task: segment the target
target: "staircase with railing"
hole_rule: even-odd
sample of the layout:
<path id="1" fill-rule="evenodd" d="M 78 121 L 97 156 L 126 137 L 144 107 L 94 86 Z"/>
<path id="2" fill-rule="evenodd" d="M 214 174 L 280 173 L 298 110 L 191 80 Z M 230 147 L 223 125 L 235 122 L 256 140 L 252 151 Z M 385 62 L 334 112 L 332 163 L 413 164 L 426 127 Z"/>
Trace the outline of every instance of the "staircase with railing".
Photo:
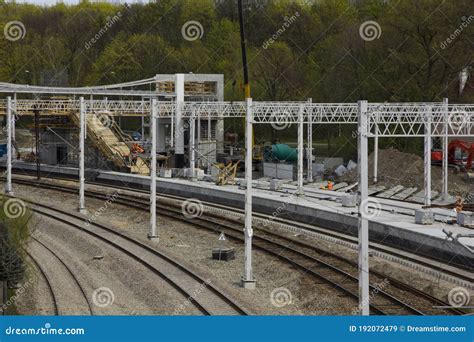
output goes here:
<path id="1" fill-rule="evenodd" d="M 105 114 L 102 117 L 94 113 L 88 113 L 86 117 L 87 138 L 91 140 L 101 153 L 111 161 L 118 167 L 127 169 L 130 173 L 145 174 L 149 174 L 150 170 L 145 160 L 141 157 L 137 155 L 134 163 L 130 158 L 131 152 L 130 146 L 133 141 L 132 137 L 124 133 L 112 117 Z M 78 112 L 73 112 L 71 116 L 73 122 L 80 127 L 80 118 Z"/>

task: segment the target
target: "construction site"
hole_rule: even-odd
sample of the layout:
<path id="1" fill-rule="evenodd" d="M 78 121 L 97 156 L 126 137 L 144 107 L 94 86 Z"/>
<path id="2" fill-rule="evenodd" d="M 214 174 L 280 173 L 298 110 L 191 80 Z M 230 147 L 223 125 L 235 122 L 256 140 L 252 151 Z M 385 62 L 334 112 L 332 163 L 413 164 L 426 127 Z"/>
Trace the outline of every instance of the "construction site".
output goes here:
<path id="1" fill-rule="evenodd" d="M 473 316 L 474 292 L 474 65 L 455 56 L 472 56 L 468 49 L 434 59 L 429 48 L 417 50 L 411 45 L 431 40 L 440 23 L 424 22 L 440 9 L 436 6 L 414 24 L 394 9 L 421 17 L 420 9 L 404 2 L 318 1 L 308 3 L 220 1 L 121 3 L 82 2 L 74 5 L 59 3 L 53 6 L 0 4 L 0 18 L 16 13 L 5 27 L 4 40 L 0 40 L 0 317 L 111 316 L 137 317 L 154 330 L 165 330 L 165 322 L 148 321 L 143 316 L 352 316 L 344 330 L 365 333 L 362 320 L 374 316 L 411 319 L 414 315 L 446 318 L 446 325 Z M 463 30 L 454 31 L 435 55 L 461 47 L 472 17 L 462 17 Z M 410 321 L 382 321 L 396 331 L 408 335 Z M 8 26 L 27 27 L 29 37 L 12 38 Z M 16 328 L 0 321 L 0 340 Z M 114 320 L 115 332 L 139 327 Z M 244 326 L 248 321 L 221 321 L 216 326 Z M 260 335 L 283 323 L 261 330 L 247 341 L 266 340 Z M 431 67 L 431 62 L 448 61 L 456 66 Z M 386 15 L 358 23 L 371 12 Z M 191 333 L 184 322 L 177 334 Z M 372 38 L 363 27 L 380 30 Z M 458 20 L 457 6 L 447 9 Z M 411 35 L 400 43 L 407 26 Z M 36 49 L 45 55 L 30 57 Z M 82 31 L 93 26 L 92 35 Z M 417 57 L 418 71 L 411 64 Z"/>
<path id="2" fill-rule="evenodd" d="M 0 113 L 3 119 L 3 161 L 6 196 L 4 202 L 14 216 L 31 215 L 33 225 L 26 257 L 38 278 L 14 304 L 20 314 L 316 314 L 357 314 L 359 310 L 382 314 L 467 314 L 469 310 L 451 305 L 450 287 L 456 284 L 470 295 L 472 290 L 474 189 L 472 163 L 473 106 L 433 103 L 372 104 L 364 101 L 354 104 L 321 104 L 310 102 L 224 102 L 222 75 L 174 74 L 122 84 L 84 88 L 55 88 L 0 84 L 0 92 L 10 95 L 0 103 Z M 351 124 L 358 139 L 358 156 L 348 160 L 336 155 L 317 155 L 313 146 L 313 125 Z M 297 146 L 280 143 L 255 144 L 251 128 L 260 124 L 298 126 Z M 422 156 L 377 147 L 379 138 L 423 138 L 426 152 Z M 174 288 L 165 291 L 150 302 L 134 290 L 135 279 L 148 279 L 140 287 L 156 288 L 154 277 Z M 227 119 L 246 118 L 245 142 L 235 133 L 225 131 Z M 358 290 L 379 289 L 371 301 L 357 304 Z M 176 304 L 175 288 L 195 299 L 191 304 Z M 14 288 L 24 286 L 24 270 L 4 284 Z M 311 296 L 315 286 L 329 295 L 325 298 Z M 111 305 L 97 305 L 98 290 Z M 342 289 L 345 294 L 343 301 L 328 294 Z M 151 91 L 139 90 L 143 84 L 155 86 Z M 344 286 L 340 277 L 353 279 Z M 373 147 L 369 153 L 368 139 Z M 126 95 L 130 100 L 117 99 Z"/>

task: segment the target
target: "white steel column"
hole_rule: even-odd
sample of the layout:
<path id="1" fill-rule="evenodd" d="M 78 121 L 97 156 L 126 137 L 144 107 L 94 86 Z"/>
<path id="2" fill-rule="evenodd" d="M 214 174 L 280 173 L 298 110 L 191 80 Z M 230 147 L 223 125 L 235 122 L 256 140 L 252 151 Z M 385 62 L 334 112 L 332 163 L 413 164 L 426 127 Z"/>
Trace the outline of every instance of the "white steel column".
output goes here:
<path id="1" fill-rule="evenodd" d="M 197 120 L 197 147 L 196 147 L 198 151 L 200 151 L 201 139 L 201 117 L 202 116 L 198 115 Z M 198 167 L 201 167 L 202 165 L 201 159 L 199 154 L 198 156 Z"/>
<path id="2" fill-rule="evenodd" d="M 16 140 L 16 118 L 17 110 L 16 112 L 17 104 L 17 93 L 14 93 L 12 111 L 13 109 L 12 118 L 12 141 L 15 142 Z"/>
<path id="3" fill-rule="evenodd" d="M 312 158 L 312 154 L 313 148 L 312 149 L 313 137 L 313 133 L 312 114 L 312 110 L 308 110 L 308 147 L 307 152 L 308 150 L 307 161 L 308 165 L 307 166 L 307 178 L 308 182 L 312 182 L 313 180 Z M 309 99 L 308 102 L 310 104 L 312 103 L 312 99 Z"/>
<path id="4" fill-rule="evenodd" d="M 85 142 L 86 120 L 86 108 L 84 98 L 80 96 L 80 105 L 79 109 L 80 119 L 79 145 L 79 210 L 82 214 L 86 212 L 85 201 L 85 166 Z"/>
<path id="5" fill-rule="evenodd" d="M 176 110 L 175 145 L 175 168 L 184 168 L 184 123 L 182 115 L 182 111 L 184 103 L 184 74 L 176 74 L 175 77 L 176 106 Z"/>
<path id="6" fill-rule="evenodd" d="M 448 99 L 444 97 L 443 102 L 443 112 L 445 119 L 445 123 L 443 141 L 442 146 L 443 150 L 442 169 L 442 198 L 447 199 L 448 197 L 448 134 L 449 126 L 448 119 L 449 121 L 448 104 Z"/>
<path id="7" fill-rule="evenodd" d="M 304 195 L 303 184 L 303 154 L 304 148 L 303 144 L 304 136 L 303 123 L 304 105 L 300 103 L 298 114 L 298 137 L 297 160 L 297 195 Z"/>
<path id="8" fill-rule="evenodd" d="M 252 102 L 252 98 L 246 98 L 246 147 L 245 170 L 246 187 L 245 198 L 245 226 L 244 230 L 245 240 L 245 254 L 244 275 L 242 278 L 242 287 L 249 289 L 255 289 L 256 282 L 253 278 L 252 263 L 252 239 L 253 235 L 252 220 L 252 170 L 253 166 L 252 164 L 253 160 L 252 151 L 253 148 L 252 143 L 253 121 Z"/>
<path id="9" fill-rule="evenodd" d="M 154 240 L 159 238 L 156 231 L 156 169 L 157 159 L 156 155 L 157 139 L 157 108 L 156 99 L 152 99 L 151 104 L 151 128 L 150 132 L 151 140 L 151 151 L 150 180 L 150 230 L 148 234 L 148 238 Z"/>
<path id="10" fill-rule="evenodd" d="M 375 127 L 374 147 L 374 163 L 373 168 L 374 166 L 373 173 L 374 171 L 373 178 L 373 183 L 377 183 L 378 179 L 378 151 L 379 149 L 378 126 Z"/>
<path id="11" fill-rule="evenodd" d="M 190 177 L 192 180 L 195 179 L 195 119 L 196 111 L 194 108 L 190 119 L 189 120 L 190 125 L 189 146 L 189 150 L 190 170 Z"/>
<path id="12" fill-rule="evenodd" d="M 174 125 L 176 114 L 176 102 L 175 105 L 173 107 L 172 114 L 170 120 L 170 144 L 171 148 L 174 148 Z"/>
<path id="13" fill-rule="evenodd" d="M 7 115 L 6 121 L 7 129 L 7 169 L 5 191 L 7 195 L 13 195 L 12 184 L 12 104 L 11 97 L 7 97 L 6 109 Z"/>
<path id="14" fill-rule="evenodd" d="M 432 108 L 428 106 L 426 115 L 425 120 L 424 151 L 424 201 L 425 206 L 431 206 L 431 146 L 432 142 L 431 131 L 431 122 Z"/>
<path id="15" fill-rule="evenodd" d="M 358 106 L 358 110 L 359 120 L 358 124 L 359 128 L 358 143 L 358 160 L 359 182 L 359 191 L 360 199 L 358 225 L 358 260 L 359 268 L 358 272 L 359 280 L 359 310 L 362 315 L 370 315 L 369 304 L 370 299 L 369 294 L 369 255 L 368 251 L 369 239 L 368 229 L 369 223 L 366 214 L 368 206 L 368 138 L 368 121 L 367 110 L 368 106 L 367 101 L 359 101 Z"/>
<path id="16" fill-rule="evenodd" d="M 210 143 L 212 136 L 212 123 L 210 113 L 208 113 L 208 140 Z"/>

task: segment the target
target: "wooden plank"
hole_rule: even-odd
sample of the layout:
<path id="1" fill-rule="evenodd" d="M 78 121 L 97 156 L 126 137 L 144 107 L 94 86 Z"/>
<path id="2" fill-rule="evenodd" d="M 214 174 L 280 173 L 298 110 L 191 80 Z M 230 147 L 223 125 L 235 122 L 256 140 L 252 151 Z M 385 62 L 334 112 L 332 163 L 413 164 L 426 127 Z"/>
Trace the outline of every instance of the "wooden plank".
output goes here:
<path id="1" fill-rule="evenodd" d="M 390 199 L 400 200 L 404 200 L 406 199 L 416 192 L 418 188 L 414 187 L 409 187 L 411 188 L 407 188 L 399 193 L 394 195 L 395 196 L 390 197 Z"/>
<path id="2" fill-rule="evenodd" d="M 393 187 L 386 191 L 378 195 L 377 196 L 377 197 L 384 198 L 389 198 L 402 191 L 405 188 L 401 185 L 396 185 L 398 186 Z"/>
<path id="3" fill-rule="evenodd" d="M 358 186 L 358 182 L 354 183 L 343 188 L 336 190 L 339 192 L 347 192 Z"/>
<path id="4" fill-rule="evenodd" d="M 408 202 L 409 201 L 417 203 L 424 204 L 424 190 L 423 190 L 421 191 L 420 191 L 414 195 L 408 198 Z M 432 199 L 436 197 L 439 193 L 436 191 L 432 191 L 431 196 Z"/>
<path id="5" fill-rule="evenodd" d="M 368 191 L 368 195 L 371 196 L 381 192 L 385 190 L 387 188 L 384 186 L 375 186 L 373 187 L 369 187 Z"/>
<path id="6" fill-rule="evenodd" d="M 343 182 L 333 185 L 333 191 L 338 191 L 336 190 L 340 189 L 344 188 L 348 186 L 348 183 L 344 182 Z"/>

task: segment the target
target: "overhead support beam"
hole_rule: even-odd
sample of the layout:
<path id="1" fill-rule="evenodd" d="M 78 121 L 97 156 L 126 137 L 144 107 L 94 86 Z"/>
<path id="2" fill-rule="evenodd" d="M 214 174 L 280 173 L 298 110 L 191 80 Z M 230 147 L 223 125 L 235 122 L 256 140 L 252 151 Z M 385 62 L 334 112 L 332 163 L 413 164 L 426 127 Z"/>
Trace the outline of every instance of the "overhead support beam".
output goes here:
<path id="1" fill-rule="evenodd" d="M 182 109 L 184 105 L 184 74 L 176 74 L 175 79 L 176 105 L 176 114 L 175 118 L 176 122 L 175 133 L 175 168 L 184 168 L 184 122 L 182 113 Z"/>
<path id="2" fill-rule="evenodd" d="M 242 287 L 249 289 L 255 289 L 256 286 L 256 282 L 253 277 L 252 262 L 252 239 L 253 235 L 252 218 L 252 173 L 253 169 L 252 142 L 253 121 L 252 104 L 252 99 L 247 97 L 246 102 L 246 140 L 245 149 L 246 153 L 245 162 L 245 178 L 246 182 L 245 201 L 245 225 L 244 229 L 245 243 L 244 270 L 244 274 L 241 280 Z"/>
<path id="3" fill-rule="evenodd" d="M 425 181 L 424 188 L 424 206 L 431 206 L 431 151 L 432 139 L 431 132 L 432 112 L 432 108 L 427 106 L 426 121 L 425 126 L 424 149 L 424 183 Z"/>
<path id="4" fill-rule="evenodd" d="M 304 147 L 303 143 L 304 137 L 304 131 L 303 127 L 304 123 L 303 119 L 304 113 L 304 105 L 300 103 L 298 114 L 298 137 L 297 160 L 298 163 L 297 168 L 297 195 L 304 195 L 303 184 L 303 176 L 304 166 L 303 161 Z"/>
<path id="5" fill-rule="evenodd" d="M 11 97 L 7 97 L 7 116 L 6 120 L 7 132 L 7 169 L 6 178 L 5 191 L 7 195 L 13 195 L 12 182 L 12 110 L 13 112 Z"/>
<path id="6" fill-rule="evenodd" d="M 80 97 L 80 106 L 79 110 L 80 118 L 79 144 L 79 208 L 79 212 L 86 214 L 85 213 L 87 212 L 85 204 L 85 147 L 86 125 L 86 105 L 83 97 Z"/>
<path id="7" fill-rule="evenodd" d="M 369 205 L 368 200 L 368 130 L 367 101 L 359 101 L 358 106 L 359 117 L 358 124 L 358 160 L 359 182 L 359 197 L 360 201 L 359 205 L 358 226 L 358 268 L 359 290 L 359 310 L 361 315 L 369 315 L 370 311 L 369 279 L 369 230 L 368 232 L 369 224 L 367 217 Z"/>
<path id="8" fill-rule="evenodd" d="M 443 102 L 443 114 L 445 118 L 444 132 L 444 136 L 442 138 L 443 160 L 442 158 L 442 198 L 447 199 L 449 198 L 448 189 L 448 155 L 449 153 L 448 148 L 449 144 L 448 140 L 449 128 L 449 108 L 448 99 L 444 97 Z"/>
<path id="9" fill-rule="evenodd" d="M 308 113 L 308 145 L 307 152 L 308 150 L 307 161 L 307 181 L 312 183 L 313 179 L 313 164 L 312 160 L 313 150 L 313 130 L 312 117 L 312 113 Z M 308 99 L 308 103 L 310 104 L 312 103 L 312 99 Z"/>
<path id="10" fill-rule="evenodd" d="M 148 235 L 148 238 L 152 240 L 158 240 L 157 230 L 156 223 L 156 170 L 157 158 L 156 154 L 157 142 L 157 112 L 156 99 L 152 99 L 151 104 L 151 117 L 150 119 L 151 129 L 150 133 L 151 137 L 151 151 L 150 180 L 150 227 Z"/>

